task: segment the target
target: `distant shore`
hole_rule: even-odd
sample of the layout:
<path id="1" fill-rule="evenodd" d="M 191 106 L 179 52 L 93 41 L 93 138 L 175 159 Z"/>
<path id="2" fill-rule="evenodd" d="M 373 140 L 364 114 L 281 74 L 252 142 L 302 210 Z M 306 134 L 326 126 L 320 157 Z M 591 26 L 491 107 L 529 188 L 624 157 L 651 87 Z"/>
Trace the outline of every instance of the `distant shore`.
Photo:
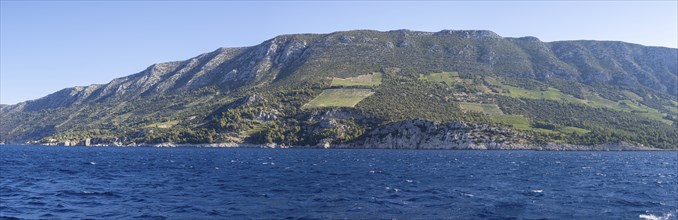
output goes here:
<path id="1" fill-rule="evenodd" d="M 70 146 L 68 147 L 145 147 L 168 148 L 242 148 L 295 149 L 371 149 L 414 150 L 522 150 L 545 151 L 666 151 L 664 150 L 675 151 L 678 149 L 664 149 L 639 146 L 627 143 L 612 143 L 593 145 L 554 144 L 536 145 L 515 145 L 494 147 L 483 145 L 471 145 L 465 148 L 456 147 L 444 148 L 396 148 L 372 147 L 349 145 L 313 146 L 293 146 L 274 144 L 227 143 L 195 144 L 160 143 L 158 144 L 134 144 L 128 145 L 116 143 L 110 144 L 99 144 L 86 146 L 82 145 Z M 26 144 L 0 144 L 0 146 L 6 145 L 27 146 L 40 146 L 51 147 L 60 145 Z"/>

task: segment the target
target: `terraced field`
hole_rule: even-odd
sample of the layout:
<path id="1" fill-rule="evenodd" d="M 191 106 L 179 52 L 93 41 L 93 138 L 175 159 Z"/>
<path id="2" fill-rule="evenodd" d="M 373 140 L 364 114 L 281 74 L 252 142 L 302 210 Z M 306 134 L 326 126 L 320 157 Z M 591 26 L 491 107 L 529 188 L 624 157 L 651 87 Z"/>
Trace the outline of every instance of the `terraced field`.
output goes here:
<path id="1" fill-rule="evenodd" d="M 557 129 L 553 130 L 533 127 L 531 120 L 521 115 L 504 115 L 500 108 L 495 104 L 467 103 L 469 102 L 459 102 L 460 108 L 466 111 L 480 112 L 481 113 L 487 114 L 492 121 L 499 124 L 509 125 L 516 129 L 523 130 L 545 133 L 586 133 L 590 131 L 582 128 L 562 126 L 558 126 Z"/>
<path id="2" fill-rule="evenodd" d="M 146 128 L 170 128 L 173 126 L 177 125 L 180 121 L 176 120 L 172 120 L 174 121 L 169 121 L 165 122 L 155 123 L 144 126 Z"/>
<path id="3" fill-rule="evenodd" d="M 332 78 L 331 87 L 366 87 L 379 86 L 382 81 L 382 74 L 376 71 L 375 73 L 363 75 L 358 76 L 349 78 Z"/>
<path id="4" fill-rule="evenodd" d="M 370 89 L 327 89 L 308 103 L 303 106 L 303 108 L 333 107 L 354 107 L 358 103 L 364 99 L 375 93 Z"/>
<path id="5" fill-rule="evenodd" d="M 462 82 L 463 80 L 459 78 L 459 73 L 457 72 L 439 72 L 441 73 L 420 74 L 419 76 L 419 80 L 421 80 L 431 82 L 443 82 L 449 85 L 451 85 L 458 82 Z"/>

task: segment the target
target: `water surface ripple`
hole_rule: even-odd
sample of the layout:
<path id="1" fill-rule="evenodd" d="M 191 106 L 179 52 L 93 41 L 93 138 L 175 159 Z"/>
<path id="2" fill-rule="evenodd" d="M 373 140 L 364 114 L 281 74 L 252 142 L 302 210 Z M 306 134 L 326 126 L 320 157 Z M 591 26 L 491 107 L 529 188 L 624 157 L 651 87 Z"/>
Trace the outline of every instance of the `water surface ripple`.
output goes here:
<path id="1" fill-rule="evenodd" d="M 582 152 L 371 150 L 267 149 L 151 148 L 0 146 L 0 218 L 45 219 L 302 219 L 539 219 L 631 219 L 659 217 L 675 219 L 678 202 L 678 151 L 640 152 Z"/>

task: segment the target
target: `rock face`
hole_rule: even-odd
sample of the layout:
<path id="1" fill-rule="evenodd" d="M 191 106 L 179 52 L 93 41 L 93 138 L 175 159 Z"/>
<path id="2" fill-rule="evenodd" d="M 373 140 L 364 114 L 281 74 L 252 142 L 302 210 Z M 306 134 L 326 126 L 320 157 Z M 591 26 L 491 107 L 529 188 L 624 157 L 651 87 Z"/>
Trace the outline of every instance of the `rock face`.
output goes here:
<path id="1" fill-rule="evenodd" d="M 279 72 L 299 58 L 308 43 L 300 39 L 284 36 L 280 36 L 253 47 L 239 48 L 221 48 L 212 52 L 203 54 L 188 60 L 162 63 L 152 65 L 145 70 L 136 74 L 112 80 L 110 83 L 102 85 L 97 84 L 88 86 L 68 88 L 39 99 L 8 107 L 6 111 L 32 111 L 71 106 L 77 104 L 84 104 L 117 101 L 161 94 L 173 94 L 208 87 L 216 88 L 222 91 L 227 92 L 248 85 L 274 80 Z"/>
<path id="2" fill-rule="evenodd" d="M 522 144 L 521 135 L 504 128 L 494 127 L 486 125 L 469 124 L 461 122 L 455 122 L 437 125 L 434 122 L 426 120 L 407 120 L 380 127 L 370 132 L 360 139 L 343 147 L 364 148 L 397 149 L 530 149 L 527 145 Z"/>

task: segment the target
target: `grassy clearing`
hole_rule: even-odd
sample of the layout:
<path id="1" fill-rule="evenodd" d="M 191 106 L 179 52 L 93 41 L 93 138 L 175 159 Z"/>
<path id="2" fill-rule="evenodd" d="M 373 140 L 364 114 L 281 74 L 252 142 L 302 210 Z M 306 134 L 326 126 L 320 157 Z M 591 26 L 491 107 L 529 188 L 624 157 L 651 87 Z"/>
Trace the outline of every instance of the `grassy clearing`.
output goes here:
<path id="1" fill-rule="evenodd" d="M 605 99 L 596 95 L 587 95 L 586 98 L 586 104 L 592 107 L 601 108 L 607 108 L 620 111 L 631 112 L 646 118 L 663 122 L 668 124 L 672 124 L 672 121 L 664 119 L 663 120 L 664 114 L 657 110 L 633 101 L 631 100 L 624 100 L 617 102 Z"/>
<path id="2" fill-rule="evenodd" d="M 319 95 L 309 102 L 310 103 L 305 104 L 303 108 L 330 107 L 354 107 L 358 103 L 364 99 L 375 93 L 370 89 L 326 89 Z"/>
<path id="3" fill-rule="evenodd" d="M 586 99 L 584 103 L 589 106 L 597 108 L 608 108 L 616 110 L 623 110 L 616 102 L 603 98 L 597 95 L 586 95 L 585 97 Z"/>
<path id="4" fill-rule="evenodd" d="M 581 128 L 576 127 L 572 127 L 566 126 L 566 127 L 559 128 L 561 132 L 569 134 L 572 133 L 584 134 L 590 132 L 589 130 Z"/>
<path id="5" fill-rule="evenodd" d="M 451 85 L 457 82 L 462 82 L 462 81 L 459 77 L 459 73 L 457 72 L 439 72 L 441 73 L 420 74 L 419 79 L 420 80 L 431 82 L 443 82 L 449 85 Z"/>
<path id="6" fill-rule="evenodd" d="M 644 99 L 638 95 L 637 94 L 627 90 L 625 90 L 621 92 L 623 93 L 623 94 L 631 100 L 637 101 L 641 101 Z"/>
<path id="7" fill-rule="evenodd" d="M 491 115 L 503 115 L 503 113 L 499 107 L 495 104 L 483 104 L 477 103 L 459 102 L 460 107 L 464 110 L 469 111 L 479 112 Z"/>
<path id="8" fill-rule="evenodd" d="M 358 76 L 349 78 L 332 78 L 331 87 L 364 87 L 379 86 L 382 81 L 382 74 L 376 71 L 375 73 L 363 75 Z"/>
<path id="9" fill-rule="evenodd" d="M 248 130 L 246 130 L 239 133 L 242 135 L 247 136 L 251 136 L 260 132 L 266 128 L 262 125 L 255 125 L 254 127 Z"/>
<path id="10" fill-rule="evenodd" d="M 501 87 L 510 91 L 510 93 L 502 93 L 502 95 L 506 95 L 510 97 L 517 98 L 540 99 L 552 100 L 557 101 L 564 101 L 574 103 L 583 103 L 584 101 L 577 98 L 571 95 L 563 93 L 557 89 L 549 87 L 546 91 L 534 90 L 529 90 L 510 86 L 502 85 Z"/>
<path id="11" fill-rule="evenodd" d="M 674 114 L 678 114 L 678 107 L 670 105 L 665 105 L 665 106 L 670 112 Z"/>
<path id="12" fill-rule="evenodd" d="M 521 130 L 532 131 L 544 133 L 557 133 L 557 131 L 550 130 L 532 127 L 529 119 L 521 115 L 494 115 L 489 118 L 496 123 L 507 125 L 509 125 L 516 129 Z"/>
<path id="13" fill-rule="evenodd" d="M 516 129 L 521 130 L 538 132 L 545 133 L 564 133 L 569 134 L 574 132 L 580 134 L 589 132 L 590 131 L 585 129 L 574 127 L 560 126 L 555 130 L 551 130 L 533 127 L 530 119 L 525 117 L 521 115 L 504 115 L 500 108 L 495 104 L 483 104 L 477 103 L 459 102 L 460 108 L 467 111 L 471 111 L 484 113 L 489 115 L 491 120 L 496 123 L 507 125 L 509 125 Z"/>
<path id="14" fill-rule="evenodd" d="M 170 128 L 178 124 L 180 122 L 177 120 L 172 120 L 174 121 L 169 121 L 165 122 L 155 123 L 144 126 L 144 128 Z"/>

